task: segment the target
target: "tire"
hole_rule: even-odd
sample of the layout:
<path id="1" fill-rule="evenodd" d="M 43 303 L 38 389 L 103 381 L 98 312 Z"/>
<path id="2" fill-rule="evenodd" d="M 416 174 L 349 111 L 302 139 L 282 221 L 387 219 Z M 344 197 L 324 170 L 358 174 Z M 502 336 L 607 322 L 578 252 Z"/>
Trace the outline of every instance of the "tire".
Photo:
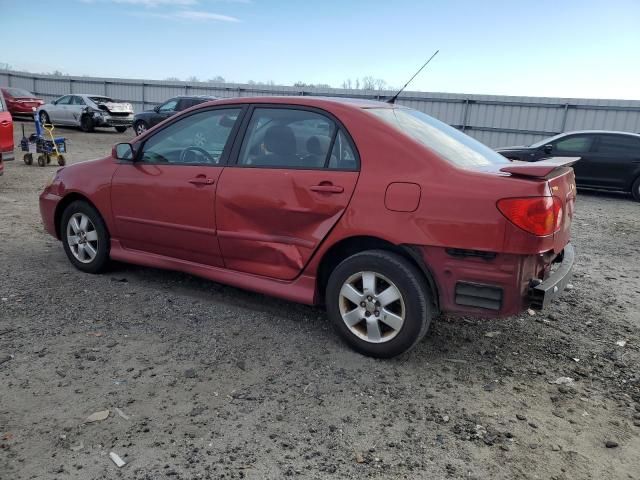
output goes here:
<path id="1" fill-rule="evenodd" d="M 632 186 L 631 191 L 633 197 L 636 201 L 640 202 L 640 175 L 634 182 Z"/>
<path id="2" fill-rule="evenodd" d="M 134 129 L 136 136 L 138 136 L 145 132 L 145 131 L 149 129 L 149 127 L 147 123 L 143 121 L 139 121 L 134 124 Z"/>
<path id="3" fill-rule="evenodd" d="M 66 160 L 64 156 L 62 155 L 58 155 L 57 157 L 57 161 L 59 166 L 65 166 L 66 162 Z"/>
<path id="4" fill-rule="evenodd" d="M 28 153 L 23 156 L 23 160 L 26 165 L 32 165 L 33 163 L 33 157 L 32 153 Z"/>
<path id="5" fill-rule="evenodd" d="M 356 254 L 344 260 L 334 269 L 329 278 L 326 290 L 326 305 L 329 318 L 345 341 L 355 350 L 365 355 L 380 358 L 390 358 L 408 351 L 417 345 L 426 334 L 433 315 L 429 288 L 421 272 L 410 262 L 398 254 L 382 250 L 371 250 Z M 372 290 L 365 287 L 365 282 L 369 287 L 373 284 L 373 296 L 366 295 Z M 371 275 L 374 279 L 372 284 Z"/>
<path id="6" fill-rule="evenodd" d="M 87 273 L 98 273 L 105 270 L 109 262 L 110 237 L 102 217 L 96 209 L 85 201 L 78 200 L 71 203 L 63 212 L 60 227 L 60 232 L 64 250 L 71 263 L 78 269 Z M 86 218 L 87 223 L 83 223 Z"/>
<path id="7" fill-rule="evenodd" d="M 46 157 L 43 155 L 39 155 L 37 158 L 37 162 L 40 167 L 45 167 L 47 162 Z"/>
<path id="8" fill-rule="evenodd" d="M 125 126 L 116 126 L 115 129 L 118 133 L 124 133 L 127 129 L 127 127 Z"/>
<path id="9" fill-rule="evenodd" d="M 50 124 L 50 119 L 48 115 L 45 111 L 41 111 L 39 114 L 39 118 L 41 126 L 46 124 Z"/>
<path id="10" fill-rule="evenodd" d="M 80 123 L 80 128 L 83 132 L 90 133 L 94 131 L 95 127 L 93 120 L 89 115 L 85 114 L 86 115 L 82 115 Z"/>

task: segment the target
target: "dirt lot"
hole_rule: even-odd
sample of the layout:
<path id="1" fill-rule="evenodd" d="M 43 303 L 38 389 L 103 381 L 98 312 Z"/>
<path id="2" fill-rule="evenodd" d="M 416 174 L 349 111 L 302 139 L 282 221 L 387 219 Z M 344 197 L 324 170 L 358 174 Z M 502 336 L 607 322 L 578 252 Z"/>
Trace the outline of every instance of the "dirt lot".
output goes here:
<path id="1" fill-rule="evenodd" d="M 107 274 L 96 276 L 80 273 L 69 264 L 59 243 L 42 232 L 36 196 L 56 168 L 26 167 L 21 160 L 8 163 L 0 183 L 0 473 L 2 479 L 204 478 L 247 479 L 303 478 L 640 479 L 640 205 L 623 196 L 581 192 L 573 235 L 579 257 L 572 288 L 545 313 L 489 321 L 463 318 L 438 318 L 427 338 L 411 353 L 391 361 L 372 360 L 351 352 L 330 328 L 322 310 L 277 300 L 181 274 L 118 264 Z M 70 129 L 58 129 L 70 139 L 70 163 L 105 155 L 114 143 L 131 137 L 106 130 L 91 135 Z M 107 420 L 85 423 L 90 413 L 110 409 Z M 112 450 L 129 463 L 119 470 L 108 456 Z M 572 377 L 570 384 L 553 384 L 560 377 Z"/>

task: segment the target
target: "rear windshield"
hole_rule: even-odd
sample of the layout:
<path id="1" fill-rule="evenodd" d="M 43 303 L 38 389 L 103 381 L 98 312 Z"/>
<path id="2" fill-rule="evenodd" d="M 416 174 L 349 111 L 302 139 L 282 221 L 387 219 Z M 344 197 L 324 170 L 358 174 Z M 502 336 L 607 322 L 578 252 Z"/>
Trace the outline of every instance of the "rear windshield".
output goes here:
<path id="1" fill-rule="evenodd" d="M 464 168 L 480 168 L 495 165 L 510 164 L 509 160 L 483 144 L 454 128 L 419 111 L 406 108 L 375 108 L 367 110 L 407 135 L 418 141 L 454 165 Z"/>
<path id="2" fill-rule="evenodd" d="M 26 90 L 18 88 L 6 88 L 7 93 L 11 96 L 14 97 L 28 97 L 33 98 L 34 96 L 32 93 Z"/>
<path id="3" fill-rule="evenodd" d="M 108 97 L 96 96 L 92 96 L 90 97 L 89 97 L 92 101 L 98 104 L 103 103 L 116 103 L 114 100 Z"/>

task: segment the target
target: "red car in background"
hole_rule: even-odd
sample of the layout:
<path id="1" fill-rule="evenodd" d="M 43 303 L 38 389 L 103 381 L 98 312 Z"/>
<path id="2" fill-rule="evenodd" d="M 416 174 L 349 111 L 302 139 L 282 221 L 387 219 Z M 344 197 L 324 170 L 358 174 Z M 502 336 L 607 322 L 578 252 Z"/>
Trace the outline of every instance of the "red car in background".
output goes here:
<path id="1" fill-rule="evenodd" d="M 35 96 L 30 92 L 21 88 L 9 87 L 2 87 L 0 90 L 5 100 L 6 105 L 10 113 L 14 116 L 24 115 L 33 116 L 33 111 L 45 103 L 43 100 Z"/>
<path id="2" fill-rule="evenodd" d="M 3 99 L 0 97 L 0 175 L 3 175 L 4 171 L 4 161 L 10 160 L 14 160 L 14 148 L 13 125 L 12 117 L 7 109 Z"/>
<path id="3" fill-rule="evenodd" d="M 575 184 L 571 158 L 531 163 L 512 162 L 477 141 L 419 111 L 380 102 L 308 97 L 258 97 L 229 99 L 204 103 L 174 116 L 129 142 L 116 145 L 110 156 L 60 169 L 40 196 L 40 211 L 47 231 L 60 240 L 72 265 L 90 274 L 104 270 L 109 259 L 186 272 L 220 282 L 307 304 L 323 303 L 341 336 L 358 352 L 377 357 L 391 357 L 414 347 L 423 337 L 438 311 L 489 316 L 517 314 L 528 307 L 541 309 L 561 293 L 571 277 L 575 252 L 569 241 L 575 198 Z"/>

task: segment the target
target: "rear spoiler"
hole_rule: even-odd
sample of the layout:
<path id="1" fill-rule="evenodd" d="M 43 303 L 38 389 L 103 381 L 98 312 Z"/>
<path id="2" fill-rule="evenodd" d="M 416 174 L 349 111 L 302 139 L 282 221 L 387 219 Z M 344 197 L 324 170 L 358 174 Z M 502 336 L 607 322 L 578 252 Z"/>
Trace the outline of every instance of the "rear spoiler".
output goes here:
<path id="1" fill-rule="evenodd" d="M 581 159 L 581 157 L 552 157 L 536 162 L 513 161 L 511 165 L 501 168 L 500 171 L 514 175 L 538 178 L 544 178 L 548 176 L 553 172 L 558 169 L 571 166 Z"/>

